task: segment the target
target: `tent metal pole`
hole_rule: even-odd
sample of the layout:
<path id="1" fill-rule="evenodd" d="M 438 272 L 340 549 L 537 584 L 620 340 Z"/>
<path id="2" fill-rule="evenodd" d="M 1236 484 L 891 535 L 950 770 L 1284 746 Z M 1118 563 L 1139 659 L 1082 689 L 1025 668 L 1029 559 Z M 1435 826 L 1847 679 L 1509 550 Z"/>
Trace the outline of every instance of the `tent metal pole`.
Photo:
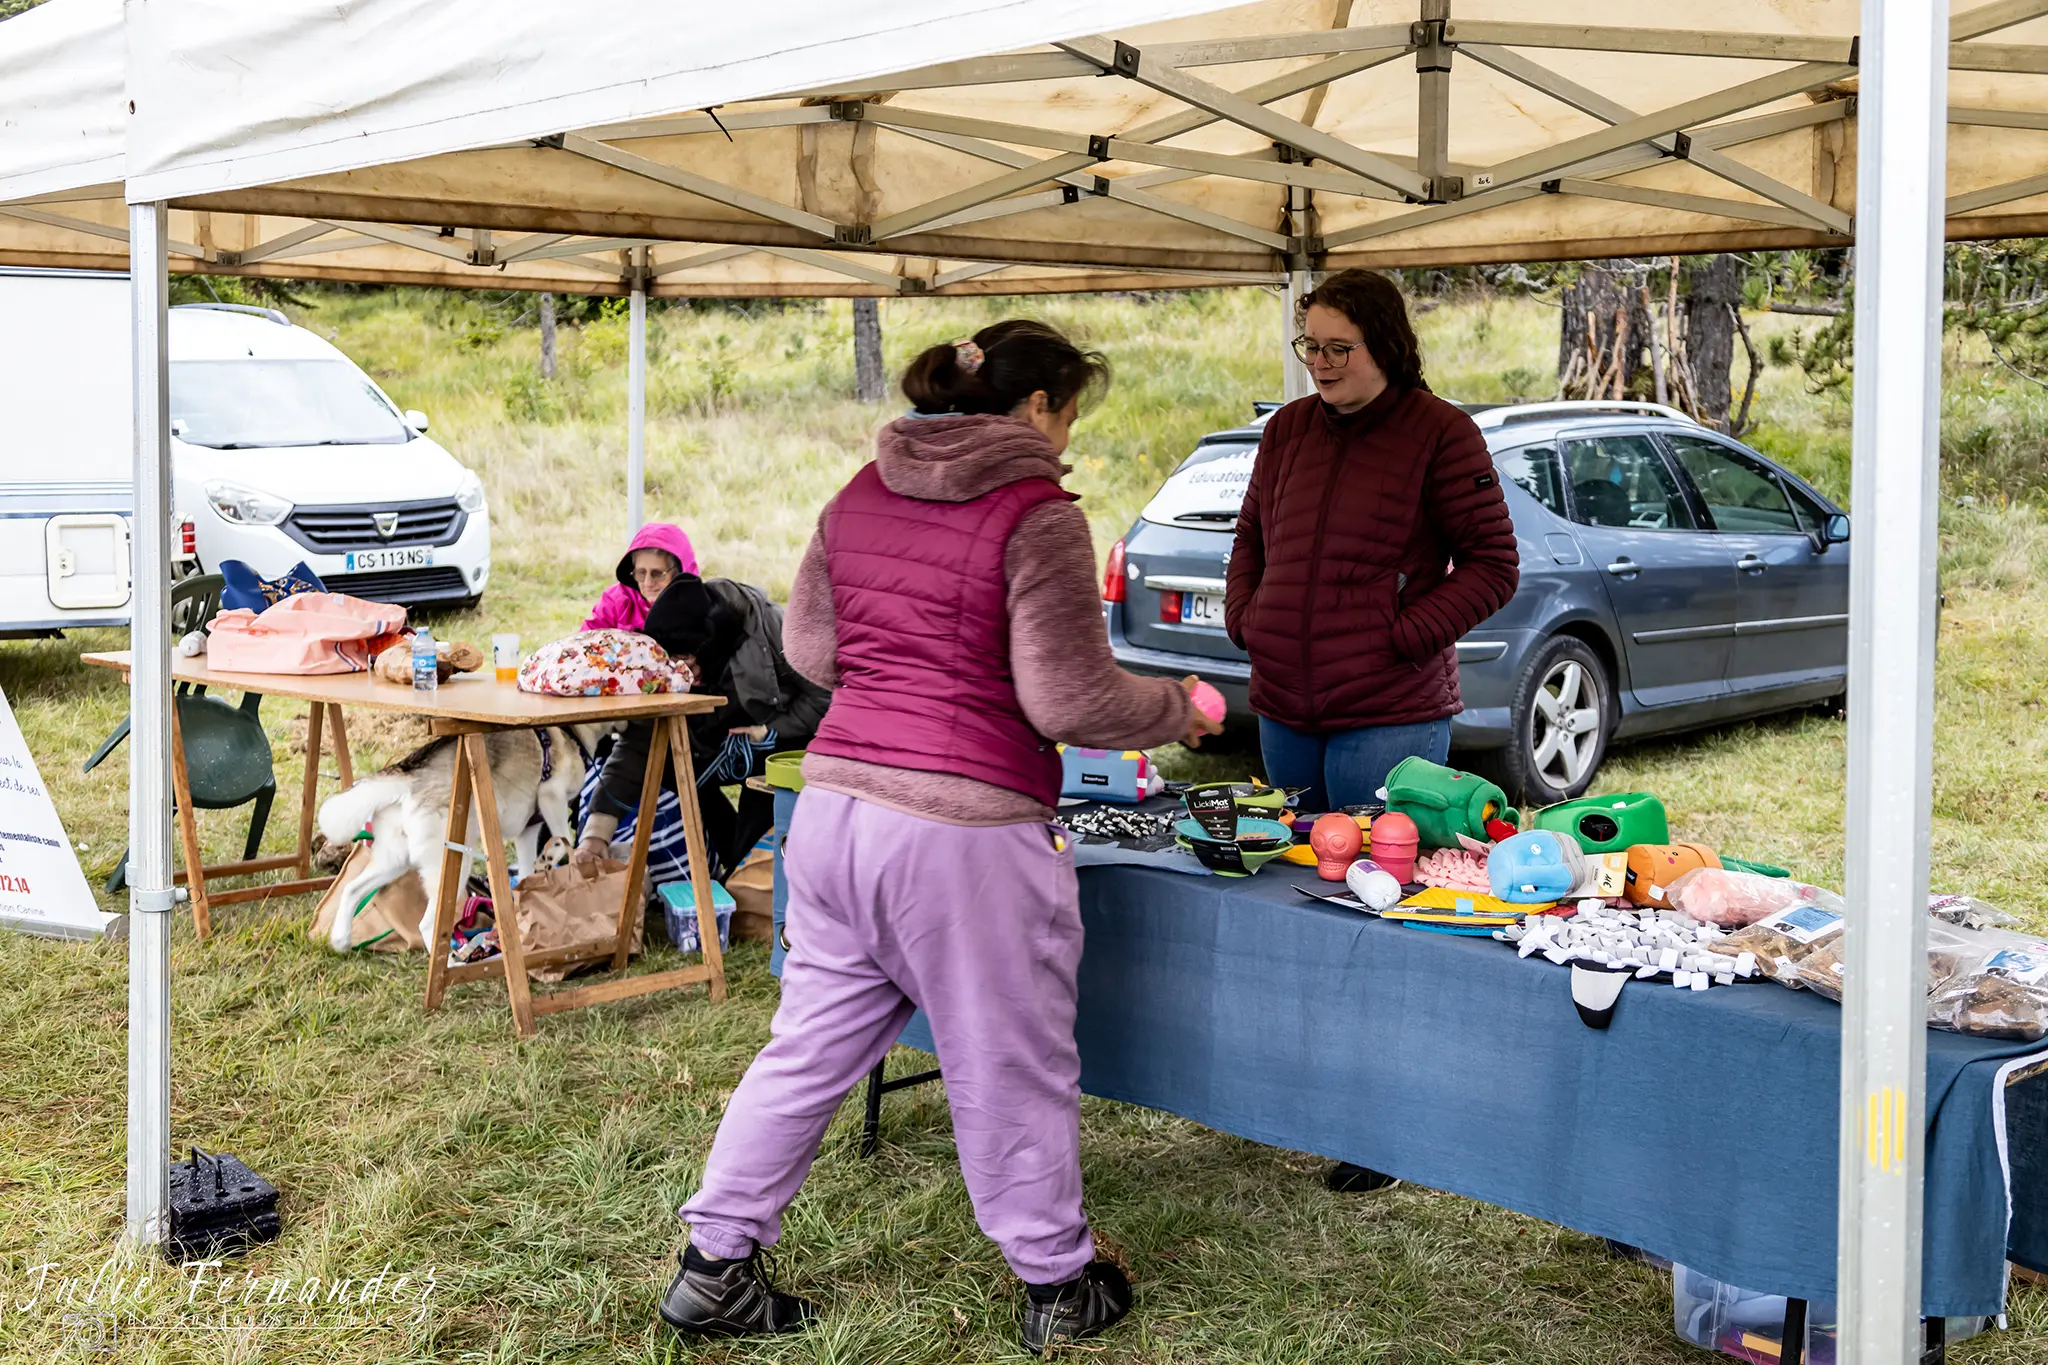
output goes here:
<path id="1" fill-rule="evenodd" d="M 1292 343 L 1298 331 L 1296 319 L 1300 299 L 1313 288 L 1309 272 L 1305 270 L 1289 270 L 1281 299 L 1280 342 L 1282 373 L 1282 400 L 1288 401 L 1307 396 L 1313 388 L 1306 368 L 1294 353 Z"/>
<path id="2" fill-rule="evenodd" d="M 633 272 L 630 298 L 627 486 L 628 538 L 634 535 L 644 523 L 646 368 L 646 274 L 643 248 L 632 248 Z"/>
<path id="3" fill-rule="evenodd" d="M 1845 894 L 1852 911 L 1845 936 L 1838 1228 L 1839 1358 L 1863 1365 L 1907 1365 L 1918 1360 L 1924 1137 L 1926 933 L 1934 700 L 1943 184 L 1946 170 L 1946 7 L 1917 0 L 1863 0 L 1855 340 L 1859 371 L 1854 395 L 1852 485 L 1856 526 L 1851 564 Z"/>
<path id="4" fill-rule="evenodd" d="M 129 825 L 129 956 L 127 1165 L 124 1240 L 144 1247 L 161 1241 L 166 1229 L 170 1126 L 169 941 L 176 899 L 172 868 L 170 676 L 168 555 L 169 511 L 167 304 L 167 207 L 159 202 L 129 205 L 134 475 L 131 550 L 131 623 Z"/>

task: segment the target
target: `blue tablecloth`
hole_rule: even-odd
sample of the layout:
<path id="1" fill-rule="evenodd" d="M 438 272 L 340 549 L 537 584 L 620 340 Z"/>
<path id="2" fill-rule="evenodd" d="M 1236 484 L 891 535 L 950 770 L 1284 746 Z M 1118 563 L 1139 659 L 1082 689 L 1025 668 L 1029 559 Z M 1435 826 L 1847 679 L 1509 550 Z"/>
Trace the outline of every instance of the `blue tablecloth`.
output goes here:
<path id="1" fill-rule="evenodd" d="M 1126 866 L 1091 869 L 1080 878 L 1086 932 L 1078 1027 L 1086 1092 L 1175 1113 L 1240 1137 L 1346 1160 L 1652 1251 L 1747 1289 L 1819 1300 L 1834 1299 L 1840 1007 L 1812 995 L 1762 983 L 1695 992 L 1632 982 L 1605 1032 L 1581 1025 L 1569 999 L 1568 972 L 1490 941 L 1419 932 L 1303 898 L 1293 888 L 1307 873 L 1197 879 Z M 2021 1262 L 2038 1266 L 2048 1249 L 2048 1172 L 2033 1154 L 2048 1147 L 2048 1104 L 2002 1102 L 2005 1068 L 2048 1048 L 1929 1031 L 1924 1312 L 1954 1316 L 2002 1311 L 2008 1206 L 1998 1112 L 2008 1108 L 2015 1151 L 2012 1250 Z"/>
<path id="2" fill-rule="evenodd" d="M 1840 1007 L 1806 993 L 1756 983 L 1696 992 L 1632 982 L 1608 1031 L 1586 1029 L 1570 1004 L 1567 971 L 1490 941 L 1419 932 L 1306 899 L 1293 888 L 1311 874 L 1277 866 L 1252 879 L 1189 876 L 1130 866 L 1096 866 L 1079 876 L 1086 933 L 1077 1027 L 1086 1093 L 1171 1112 L 1250 1140 L 1356 1162 L 1406 1179 L 1633 1244 L 1752 1291 L 1834 1299 Z M 2048 1048 L 1929 1031 L 1923 1309 L 1932 1316 L 2001 1312 L 2006 1258 L 2048 1272 L 2048 1077 L 2006 1091 L 2005 1074 Z M 917 1014 L 901 1041 L 930 1052 L 929 1027 Z M 780 825 L 793 801 L 778 792 Z"/>

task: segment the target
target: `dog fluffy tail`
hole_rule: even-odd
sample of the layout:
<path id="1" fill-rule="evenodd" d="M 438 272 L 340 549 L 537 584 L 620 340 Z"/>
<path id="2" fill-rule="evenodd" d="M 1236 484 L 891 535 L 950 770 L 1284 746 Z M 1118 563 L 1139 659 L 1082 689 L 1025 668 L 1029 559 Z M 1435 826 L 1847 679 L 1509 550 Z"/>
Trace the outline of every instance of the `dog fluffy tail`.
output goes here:
<path id="1" fill-rule="evenodd" d="M 371 821 L 378 812 L 403 800 L 408 790 L 408 780 L 398 777 L 372 777 L 359 782 L 347 790 L 329 798 L 319 808 L 317 822 L 320 830 L 331 843 L 346 844 Z"/>

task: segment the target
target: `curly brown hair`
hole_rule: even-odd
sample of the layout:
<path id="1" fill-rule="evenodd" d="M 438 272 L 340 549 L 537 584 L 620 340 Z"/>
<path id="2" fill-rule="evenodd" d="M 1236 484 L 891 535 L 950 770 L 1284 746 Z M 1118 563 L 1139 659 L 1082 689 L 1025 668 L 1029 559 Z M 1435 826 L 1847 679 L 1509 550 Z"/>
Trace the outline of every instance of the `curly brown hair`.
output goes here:
<path id="1" fill-rule="evenodd" d="M 1419 347 L 1400 291 L 1390 279 L 1376 272 L 1355 268 L 1332 273 L 1311 291 L 1302 296 L 1297 307 L 1296 326 L 1304 326 L 1308 308 L 1317 304 L 1343 314 L 1359 328 L 1367 349 L 1392 386 L 1429 391 L 1423 376 Z"/>

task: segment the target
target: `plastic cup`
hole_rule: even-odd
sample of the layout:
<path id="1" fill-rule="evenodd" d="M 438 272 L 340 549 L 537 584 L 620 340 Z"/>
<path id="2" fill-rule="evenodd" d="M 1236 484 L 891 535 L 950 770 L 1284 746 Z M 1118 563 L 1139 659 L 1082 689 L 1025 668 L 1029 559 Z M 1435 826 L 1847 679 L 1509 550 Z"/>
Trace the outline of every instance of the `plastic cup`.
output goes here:
<path id="1" fill-rule="evenodd" d="M 499 683 L 515 682 L 520 661 L 519 643 L 521 637 L 516 633 L 496 633 L 491 636 L 496 678 Z"/>

